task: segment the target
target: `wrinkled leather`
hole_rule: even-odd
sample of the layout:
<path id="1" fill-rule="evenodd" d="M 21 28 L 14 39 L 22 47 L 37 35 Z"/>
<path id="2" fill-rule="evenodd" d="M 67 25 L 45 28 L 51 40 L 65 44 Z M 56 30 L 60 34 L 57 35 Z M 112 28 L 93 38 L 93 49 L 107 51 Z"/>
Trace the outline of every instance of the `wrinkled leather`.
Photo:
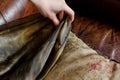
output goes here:
<path id="1" fill-rule="evenodd" d="M 95 49 L 102 55 L 109 57 L 109 58 L 117 61 L 120 62 L 120 40 L 120 33 L 119 29 L 114 28 L 117 26 L 115 26 L 109 25 L 98 20 L 95 20 L 84 17 L 78 16 L 76 16 L 73 25 L 73 29 L 72 29 L 74 33 L 79 36 L 82 40 L 90 46 Z M 113 23 L 116 19 L 119 23 L 120 18 L 120 14 L 119 16 L 120 10 L 120 5 L 119 7 L 120 2 L 118 2 L 118 0 L 93 0 L 70 0 L 72 1 L 66 0 L 69 5 L 77 12 L 82 13 L 85 15 L 90 16 L 92 15 L 92 17 L 97 17 L 97 19 L 102 19 L 103 21 L 105 16 L 108 19 L 106 20 L 111 20 Z M 10 22 L 19 18 L 23 18 L 24 17 L 38 12 L 36 8 L 34 7 L 32 3 L 28 2 L 28 0 L 0 0 L 0 25 Z M 101 6 L 103 7 L 100 7 L 102 3 L 103 5 L 105 1 L 105 3 L 107 7 Z M 108 5 L 110 4 L 109 3 L 115 3 L 111 5 L 113 6 Z M 109 2 L 107 4 L 107 1 L 111 1 Z M 117 3 L 115 2 L 117 1 Z M 96 3 L 97 1 L 97 5 Z M 86 2 L 87 1 L 89 2 Z M 108 9 L 110 10 L 107 10 Z M 110 13 L 111 12 L 113 13 Z"/>
<path id="2" fill-rule="evenodd" d="M 89 18 L 79 16 L 76 16 L 73 26 L 73 32 L 77 34 L 82 40 L 90 46 L 98 51 L 98 53 L 102 55 L 118 62 L 120 62 L 120 27 L 119 29 L 120 23 L 120 1 L 118 0 L 81 0 L 71 1 L 67 0 L 68 3 L 75 11 L 77 13 L 80 15 L 89 17 L 91 17 Z M 93 19 L 89 19 L 92 18 L 94 18 L 94 21 Z"/>
<path id="3" fill-rule="evenodd" d="M 7 23 L 17 19 L 22 18 L 26 16 L 28 16 L 34 14 L 38 12 L 35 6 L 28 0 L 0 0 L 0 12 L 6 24 Z M 0 22 L 0 26 L 1 25 L 5 23 Z"/>
<path id="4" fill-rule="evenodd" d="M 99 52 L 98 53 L 109 58 L 113 60 L 117 60 L 115 61 L 120 62 L 120 30 L 116 28 L 114 27 L 116 26 L 112 26 L 108 24 L 103 23 L 97 20 L 88 18 L 86 17 L 76 16 L 75 20 L 73 24 L 73 32 L 76 33 L 77 37 L 78 35 L 79 37 L 80 38 L 91 47 L 95 49 L 97 49 L 95 50 Z"/>

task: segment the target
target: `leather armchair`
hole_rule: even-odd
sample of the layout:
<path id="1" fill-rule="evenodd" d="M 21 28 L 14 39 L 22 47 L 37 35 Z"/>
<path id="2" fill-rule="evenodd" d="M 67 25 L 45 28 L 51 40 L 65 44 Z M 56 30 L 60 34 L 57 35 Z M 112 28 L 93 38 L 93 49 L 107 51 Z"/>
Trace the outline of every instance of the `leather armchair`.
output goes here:
<path id="1" fill-rule="evenodd" d="M 80 38 L 91 47 L 95 49 L 98 53 L 102 55 L 118 62 L 120 62 L 120 1 L 118 0 L 71 0 L 67 0 L 67 3 L 74 9 L 77 14 L 77 15 L 73 24 L 73 29 L 71 30 L 79 36 L 79 38 Z"/>
<path id="2" fill-rule="evenodd" d="M 72 31 L 80 38 L 86 43 L 93 48 L 97 50 L 99 54 L 106 56 L 113 60 L 120 62 L 120 32 L 118 27 L 116 27 L 116 25 L 118 26 L 119 25 L 120 17 L 120 1 L 118 0 L 70 0 L 66 0 L 69 5 L 75 10 L 78 15 L 76 15 L 75 20 L 73 24 L 73 28 Z M 27 0 L 0 0 L 0 25 L 5 24 L 11 21 L 28 16 L 32 14 L 38 13 L 37 9 L 36 9 L 32 3 Z M 110 23 L 113 22 L 113 24 Z"/>
<path id="3" fill-rule="evenodd" d="M 27 0 L 0 0 L 0 25 L 4 24 L 17 19 L 22 18 L 26 16 L 28 16 L 32 14 L 34 14 L 38 12 L 34 5 L 29 1 Z"/>

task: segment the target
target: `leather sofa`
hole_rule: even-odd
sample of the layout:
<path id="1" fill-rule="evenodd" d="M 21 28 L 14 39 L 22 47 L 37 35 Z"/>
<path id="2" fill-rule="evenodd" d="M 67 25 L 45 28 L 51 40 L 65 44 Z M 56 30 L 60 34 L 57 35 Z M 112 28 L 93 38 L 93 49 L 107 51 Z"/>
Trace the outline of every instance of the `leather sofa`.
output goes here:
<path id="1" fill-rule="evenodd" d="M 26 16 L 30 16 L 29 15 L 39 12 L 37 10 L 31 2 L 27 0 L 0 0 L 0 25 L 10 22 L 17 19 L 22 18 Z"/>
<path id="2" fill-rule="evenodd" d="M 120 32 L 119 27 L 120 15 L 120 1 L 118 0 L 80 0 L 66 0 L 67 2 L 75 11 L 77 13 L 75 17 L 75 21 L 73 23 L 72 31 L 80 38 L 91 47 L 96 50 L 99 54 L 106 56 L 109 58 L 118 62 L 120 62 Z M 0 25 L 7 24 L 7 23 L 17 19 L 22 18 L 26 16 L 28 16 L 32 14 L 38 13 L 38 11 L 32 3 L 27 0 L 0 0 Z"/>

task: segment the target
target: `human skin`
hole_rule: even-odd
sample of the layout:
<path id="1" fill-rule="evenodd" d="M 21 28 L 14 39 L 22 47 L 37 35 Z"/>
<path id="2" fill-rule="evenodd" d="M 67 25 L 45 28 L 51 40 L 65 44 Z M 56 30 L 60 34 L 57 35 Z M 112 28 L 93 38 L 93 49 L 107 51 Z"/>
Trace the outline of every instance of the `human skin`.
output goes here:
<path id="1" fill-rule="evenodd" d="M 64 15 L 65 14 L 69 14 L 67 15 L 71 18 L 70 19 L 72 23 L 74 19 L 74 11 L 66 4 L 65 0 L 30 0 L 38 9 L 39 11 L 43 16 L 48 18 L 53 21 L 53 22 L 56 26 L 59 25 L 60 21 L 61 21 Z"/>

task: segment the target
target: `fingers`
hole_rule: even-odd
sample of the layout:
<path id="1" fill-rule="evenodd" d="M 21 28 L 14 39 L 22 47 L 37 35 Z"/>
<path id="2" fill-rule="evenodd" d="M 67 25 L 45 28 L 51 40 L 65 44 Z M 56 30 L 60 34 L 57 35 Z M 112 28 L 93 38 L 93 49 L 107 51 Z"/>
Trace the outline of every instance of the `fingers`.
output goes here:
<path id="1" fill-rule="evenodd" d="M 68 14 L 71 20 L 72 23 L 74 19 L 74 14 L 75 14 L 73 10 L 67 5 L 65 5 L 64 8 L 64 12 Z"/>
<path id="2" fill-rule="evenodd" d="M 62 20 L 64 15 L 64 11 L 60 11 L 59 15 L 58 16 L 60 22 Z"/>
<path id="3" fill-rule="evenodd" d="M 59 25 L 59 21 L 55 13 L 51 13 L 50 17 L 49 15 L 48 18 L 52 20 L 55 25 L 58 26 Z"/>
<path id="4" fill-rule="evenodd" d="M 71 20 L 72 23 L 74 19 L 74 12 L 71 8 L 66 5 L 66 6 L 63 10 L 58 13 L 58 19 L 55 12 L 54 14 L 54 12 L 49 15 L 48 18 L 52 20 L 55 25 L 58 26 L 60 22 L 63 18 L 64 14 L 64 12 L 68 14 Z"/>

